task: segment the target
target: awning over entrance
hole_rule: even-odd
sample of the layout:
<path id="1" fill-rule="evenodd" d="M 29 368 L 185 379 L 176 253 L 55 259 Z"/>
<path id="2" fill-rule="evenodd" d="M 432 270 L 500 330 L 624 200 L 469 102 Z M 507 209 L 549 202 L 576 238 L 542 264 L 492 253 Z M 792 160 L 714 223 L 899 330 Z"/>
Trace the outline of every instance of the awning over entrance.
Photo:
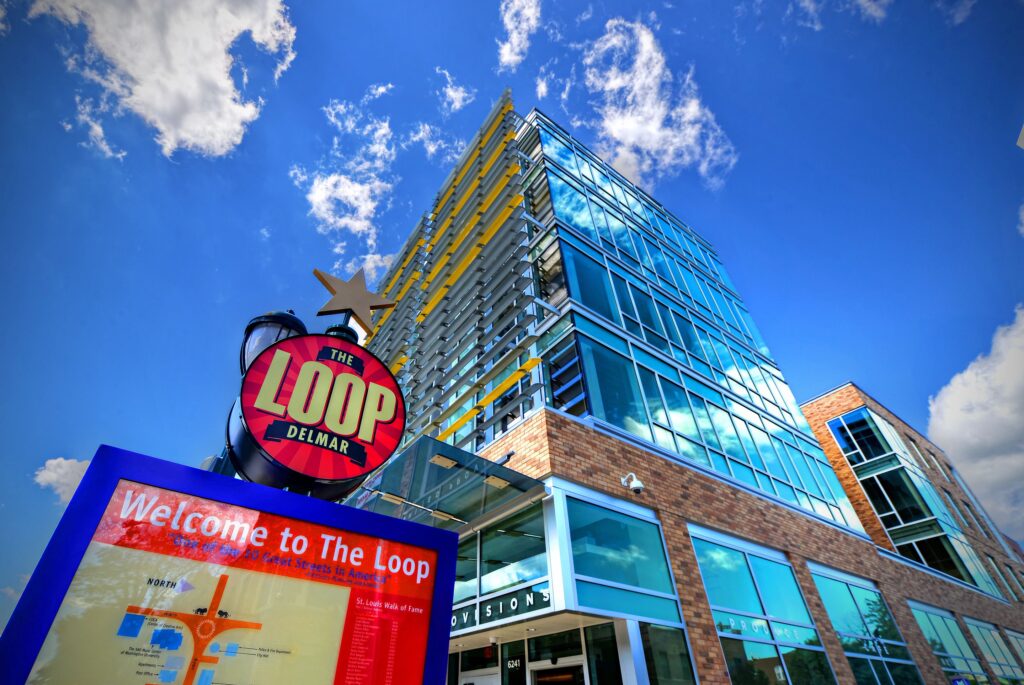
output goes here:
<path id="1" fill-rule="evenodd" d="M 428 525 L 454 530 L 462 534 L 484 525 L 529 502 L 544 497 L 545 491 L 543 483 L 481 457 L 428 437 L 421 437 L 374 474 L 345 501 L 346 505 Z"/>

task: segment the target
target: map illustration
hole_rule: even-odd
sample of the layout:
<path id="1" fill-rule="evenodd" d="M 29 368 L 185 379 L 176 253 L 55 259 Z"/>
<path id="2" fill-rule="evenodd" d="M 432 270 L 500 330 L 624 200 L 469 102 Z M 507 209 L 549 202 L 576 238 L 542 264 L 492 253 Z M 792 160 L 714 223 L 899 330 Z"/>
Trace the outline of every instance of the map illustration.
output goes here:
<path id="1" fill-rule="evenodd" d="M 33 684 L 122 685 L 267 685 L 284 682 L 302 682 L 309 685 L 333 683 L 350 594 L 347 587 L 195 561 L 94 542 L 89 547 L 41 651 L 28 681 Z"/>

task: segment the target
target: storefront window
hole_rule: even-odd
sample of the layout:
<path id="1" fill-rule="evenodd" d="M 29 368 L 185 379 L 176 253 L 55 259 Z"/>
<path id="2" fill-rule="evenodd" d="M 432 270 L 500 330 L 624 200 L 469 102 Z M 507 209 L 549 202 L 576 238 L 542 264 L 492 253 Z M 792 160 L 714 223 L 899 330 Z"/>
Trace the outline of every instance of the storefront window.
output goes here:
<path id="1" fill-rule="evenodd" d="M 896 685 L 921 685 L 921 678 L 883 598 L 871 582 L 820 569 L 811 573 L 831 621 L 856 677 L 858 685 L 888 685 L 890 681 Z"/>
<path id="2" fill-rule="evenodd" d="M 965 618 L 965 623 L 981 650 L 990 667 L 1001 682 L 1007 684 L 1024 682 L 1024 671 L 1016 661 L 995 625 L 971 619 Z"/>
<path id="3" fill-rule="evenodd" d="M 684 631 L 677 628 L 641 623 L 640 630 L 647 669 L 651 685 L 695 685 L 695 680 L 691 660 Z"/>
<path id="4" fill-rule="evenodd" d="M 539 503 L 481 533 L 481 594 L 485 595 L 545 576 L 547 572 L 546 550 L 542 509 Z"/>
<path id="5" fill-rule="evenodd" d="M 584 631 L 589 679 L 591 683 L 603 685 L 622 685 L 622 680 L 614 627 L 612 622 L 600 625 L 586 627 Z"/>
<path id="6" fill-rule="evenodd" d="M 953 614 L 944 610 L 912 603 L 912 612 L 919 626 L 949 679 L 961 678 L 974 685 L 987 685 L 989 681 L 980 662 L 970 647 Z"/>
<path id="7" fill-rule="evenodd" d="M 530 662 L 543 661 L 582 654 L 582 643 L 579 629 L 575 629 L 567 631 L 528 639 L 528 652 Z"/>
<path id="8" fill-rule="evenodd" d="M 734 545 L 722 534 L 705 534 L 695 530 L 693 534 L 694 549 L 733 685 L 764 685 L 768 684 L 821 685 L 836 682 L 792 570 L 779 553 L 737 541 Z"/>
<path id="9" fill-rule="evenodd" d="M 459 659 L 460 655 L 457 652 L 449 655 L 447 670 L 447 681 L 446 685 L 459 685 Z"/>
<path id="10" fill-rule="evenodd" d="M 501 685 L 527 685 L 527 669 L 525 645 L 523 641 L 501 644 Z"/>
<path id="11" fill-rule="evenodd" d="M 656 524 L 572 498 L 567 498 L 575 574 L 665 593 L 675 593 L 659 529 Z"/>
<path id="12" fill-rule="evenodd" d="M 456 579 L 453 598 L 453 603 L 457 604 L 462 601 L 477 596 L 477 570 L 478 572 L 477 557 L 477 536 L 473 536 L 461 542 L 458 549 L 456 567 Z"/>
<path id="13" fill-rule="evenodd" d="M 495 645 L 489 645 L 482 648 L 465 651 L 461 653 L 461 672 L 474 671 L 491 668 L 497 668 L 499 660 L 499 648 Z"/>

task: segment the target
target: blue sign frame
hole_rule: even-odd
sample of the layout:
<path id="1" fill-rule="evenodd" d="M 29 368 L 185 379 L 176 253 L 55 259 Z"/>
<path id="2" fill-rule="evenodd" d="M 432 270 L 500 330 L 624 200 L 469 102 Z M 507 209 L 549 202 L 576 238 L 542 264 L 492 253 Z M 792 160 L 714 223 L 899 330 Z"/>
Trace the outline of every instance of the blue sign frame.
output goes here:
<path id="1" fill-rule="evenodd" d="M 445 683 L 458 537 L 455 533 L 243 481 L 108 446 L 101 445 L 48 544 L 0 639 L 1 683 L 25 683 L 89 544 L 119 482 L 127 480 L 237 506 L 433 550 L 438 554 L 424 666 L 424 684 L 435 685 Z"/>

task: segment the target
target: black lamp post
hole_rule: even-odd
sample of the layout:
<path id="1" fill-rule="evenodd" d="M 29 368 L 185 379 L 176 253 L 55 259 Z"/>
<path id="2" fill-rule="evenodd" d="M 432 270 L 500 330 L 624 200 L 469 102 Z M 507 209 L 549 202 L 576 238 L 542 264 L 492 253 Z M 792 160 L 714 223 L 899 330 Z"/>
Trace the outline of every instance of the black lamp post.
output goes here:
<path id="1" fill-rule="evenodd" d="M 285 311 L 273 311 L 253 318 L 246 326 L 239 352 L 240 372 L 244 375 L 249 366 L 262 351 L 281 340 L 299 335 L 307 334 L 306 325 L 290 310 Z M 219 456 L 211 458 L 210 462 L 204 462 L 203 469 L 234 477 L 236 471 L 230 459 L 226 446 Z M 232 405 L 232 413 L 236 412 L 236 406 Z"/>

